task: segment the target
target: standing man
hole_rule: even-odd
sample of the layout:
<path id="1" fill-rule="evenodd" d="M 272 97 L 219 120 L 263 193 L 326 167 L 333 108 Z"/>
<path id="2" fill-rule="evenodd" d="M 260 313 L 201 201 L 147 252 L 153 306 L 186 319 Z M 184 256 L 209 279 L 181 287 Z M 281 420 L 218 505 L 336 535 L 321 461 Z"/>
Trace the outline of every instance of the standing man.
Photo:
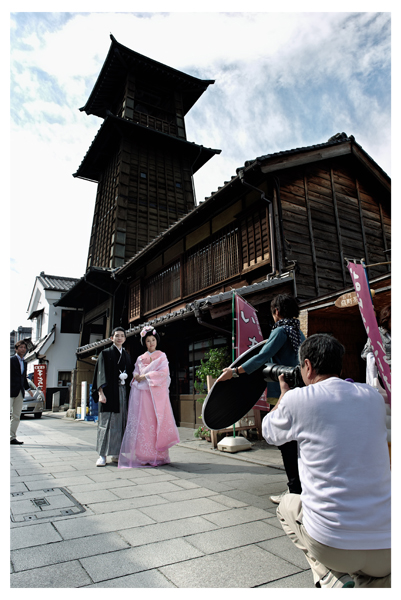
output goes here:
<path id="1" fill-rule="evenodd" d="M 16 434 L 20 421 L 20 417 L 22 409 L 25 390 L 29 390 L 30 395 L 33 396 L 33 394 L 29 387 L 29 384 L 27 380 L 27 367 L 26 363 L 23 359 L 27 351 L 27 347 L 25 341 L 19 341 L 15 344 L 16 354 L 10 359 L 10 393 L 11 411 L 10 434 L 10 444 L 20 445 L 24 443 L 16 439 Z"/>
<path id="2" fill-rule="evenodd" d="M 96 449 L 99 455 L 95 466 L 101 467 L 106 466 L 107 456 L 111 456 L 112 462 L 118 462 L 119 454 L 127 420 L 128 399 L 133 371 L 130 356 L 122 346 L 126 339 L 125 329 L 118 327 L 112 331 L 111 338 L 113 345 L 100 353 L 95 368 L 92 389 L 92 396 L 94 401 L 99 403 L 97 442 Z"/>
<path id="3" fill-rule="evenodd" d="M 340 379 L 345 348 L 332 336 L 325 334 L 311 335 L 299 348 L 301 374 L 306 387 L 290 389 L 280 375 L 281 396 L 274 409 L 264 418 L 262 426 L 263 436 L 269 444 L 279 445 L 294 440 L 298 442 L 299 454 L 299 470 L 302 487 L 302 495 L 289 494 L 283 497 L 277 509 L 277 515 L 285 532 L 296 546 L 304 552 L 312 570 L 315 586 L 323 588 L 352 587 L 391 587 L 391 484 L 384 401 L 381 395 L 367 384 L 355 383 Z"/>

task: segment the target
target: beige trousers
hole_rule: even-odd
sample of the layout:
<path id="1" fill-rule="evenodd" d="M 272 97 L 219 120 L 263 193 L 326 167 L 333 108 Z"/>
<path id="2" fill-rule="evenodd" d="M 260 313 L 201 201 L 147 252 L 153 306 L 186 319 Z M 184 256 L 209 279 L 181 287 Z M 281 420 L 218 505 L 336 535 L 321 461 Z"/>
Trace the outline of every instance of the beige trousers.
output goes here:
<path id="1" fill-rule="evenodd" d="M 10 429 L 10 441 L 16 438 L 16 434 L 20 421 L 20 417 L 22 409 L 23 403 L 23 395 L 21 390 L 17 397 L 10 397 L 11 416 Z"/>
<path id="2" fill-rule="evenodd" d="M 323 545 L 315 540 L 307 533 L 302 521 L 302 504 L 299 494 L 287 494 L 282 499 L 277 509 L 277 514 L 284 531 L 295 545 L 303 551 L 312 571 L 315 586 L 319 588 L 318 582 L 330 571 L 338 578 L 345 574 L 349 574 L 354 579 L 355 587 L 391 587 L 391 549 L 375 550 L 348 550 L 338 549 Z"/>

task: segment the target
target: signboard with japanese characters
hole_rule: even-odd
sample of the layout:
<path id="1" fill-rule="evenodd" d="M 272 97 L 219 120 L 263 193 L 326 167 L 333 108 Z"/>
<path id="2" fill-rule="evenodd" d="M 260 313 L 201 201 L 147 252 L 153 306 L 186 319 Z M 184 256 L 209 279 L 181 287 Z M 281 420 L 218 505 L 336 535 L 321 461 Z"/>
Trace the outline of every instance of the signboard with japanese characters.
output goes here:
<path id="1" fill-rule="evenodd" d="M 247 350 L 263 340 L 263 336 L 258 319 L 255 308 L 244 300 L 240 295 L 235 294 L 236 333 L 236 358 L 242 354 Z M 267 411 L 266 394 L 265 392 L 255 405 L 254 408 L 261 410 Z"/>
<path id="2" fill-rule="evenodd" d="M 46 365 L 44 364 L 36 364 L 38 365 L 34 365 L 34 376 L 33 381 L 36 387 L 40 387 L 42 391 L 46 392 Z"/>

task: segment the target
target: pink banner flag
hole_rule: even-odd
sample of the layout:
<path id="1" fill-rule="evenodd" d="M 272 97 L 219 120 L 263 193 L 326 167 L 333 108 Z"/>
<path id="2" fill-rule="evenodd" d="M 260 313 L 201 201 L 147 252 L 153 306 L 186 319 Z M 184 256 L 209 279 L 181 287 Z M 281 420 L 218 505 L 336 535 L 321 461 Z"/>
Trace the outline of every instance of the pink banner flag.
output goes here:
<path id="1" fill-rule="evenodd" d="M 236 333 L 236 358 L 242 354 L 247 350 L 263 340 L 263 336 L 257 316 L 255 308 L 244 300 L 240 295 L 235 294 Z M 254 406 L 256 409 L 265 411 L 268 409 L 266 401 L 266 391 Z"/>
<path id="2" fill-rule="evenodd" d="M 376 364 L 386 390 L 389 402 L 391 405 L 391 374 L 382 341 L 373 307 L 370 291 L 365 269 L 363 265 L 350 262 L 347 265 L 350 272 L 354 286 L 357 295 L 360 312 L 370 344 L 372 345 Z"/>

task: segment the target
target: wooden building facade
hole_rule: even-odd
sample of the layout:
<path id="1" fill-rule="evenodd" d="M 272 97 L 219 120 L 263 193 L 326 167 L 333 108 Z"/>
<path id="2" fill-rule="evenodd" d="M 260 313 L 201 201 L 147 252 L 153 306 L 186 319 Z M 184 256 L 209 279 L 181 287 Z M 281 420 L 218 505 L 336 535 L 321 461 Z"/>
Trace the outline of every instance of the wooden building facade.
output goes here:
<path id="1" fill-rule="evenodd" d="M 263 335 L 267 338 L 273 325 L 269 303 L 277 293 L 291 292 L 300 303 L 304 334 L 330 330 L 346 345 L 347 352 L 359 354 L 366 340 L 357 312 L 335 313 L 334 299 L 353 287 L 344 259 L 364 259 L 369 268 L 369 280 L 380 289 L 381 301 L 390 300 L 391 272 L 389 264 L 391 243 L 391 179 L 351 136 L 341 133 L 320 144 L 265 155 L 246 162 L 235 175 L 204 201 L 195 206 L 191 175 L 218 151 L 186 142 L 184 115 L 212 81 L 202 81 L 170 69 L 121 46 L 112 38 L 111 50 L 84 110 L 105 120 L 76 175 L 99 182 L 85 276 L 67 294 L 68 305 L 83 309 L 80 345 L 77 351 L 76 381 L 90 380 L 96 356 L 108 343 L 112 328 L 121 325 L 127 329 L 126 347 L 134 360 L 142 350 L 138 335 L 145 323 L 154 325 L 162 337 L 161 347 L 168 355 L 172 380 L 170 395 L 177 423 L 196 427 L 200 408 L 194 394 L 195 371 L 208 348 L 226 345 L 231 350 L 232 321 L 231 302 L 233 288 L 257 308 Z M 363 381 L 363 365 L 357 360 L 348 360 L 346 376 Z M 351 345 L 346 340 L 351 321 L 356 325 Z M 79 384 L 75 398 L 79 400 Z"/>
<path id="2" fill-rule="evenodd" d="M 235 289 L 257 308 L 264 338 L 271 330 L 270 301 L 277 293 L 290 292 L 296 296 L 302 308 L 304 333 L 330 331 L 344 343 L 354 358 L 347 361 L 347 376 L 363 381 L 363 365 L 358 357 L 366 339 L 357 309 L 340 313 L 333 307 L 327 319 L 325 301 L 334 306 L 334 299 L 353 286 L 344 259 L 364 259 L 369 268 L 369 279 L 386 292 L 381 298 L 390 299 L 391 274 L 388 262 L 391 242 L 391 218 L 390 179 L 363 150 L 353 137 L 340 134 L 323 144 L 260 157 L 245 164 L 230 181 L 153 240 L 117 270 L 105 272 L 115 288 L 113 303 L 118 307 L 109 326 L 123 324 L 128 330 L 127 346 L 135 358 L 141 351 L 137 335 L 145 323 L 154 324 L 162 335 L 163 347 L 168 353 L 172 375 L 171 397 L 178 423 L 196 426 L 197 410 L 193 388 L 196 367 L 209 348 L 224 345 L 231 347 L 231 290 Z M 81 361 L 98 352 L 108 343 L 106 339 L 92 344 L 84 336 L 77 354 Z M 347 338 L 353 326 L 356 332 Z"/>

